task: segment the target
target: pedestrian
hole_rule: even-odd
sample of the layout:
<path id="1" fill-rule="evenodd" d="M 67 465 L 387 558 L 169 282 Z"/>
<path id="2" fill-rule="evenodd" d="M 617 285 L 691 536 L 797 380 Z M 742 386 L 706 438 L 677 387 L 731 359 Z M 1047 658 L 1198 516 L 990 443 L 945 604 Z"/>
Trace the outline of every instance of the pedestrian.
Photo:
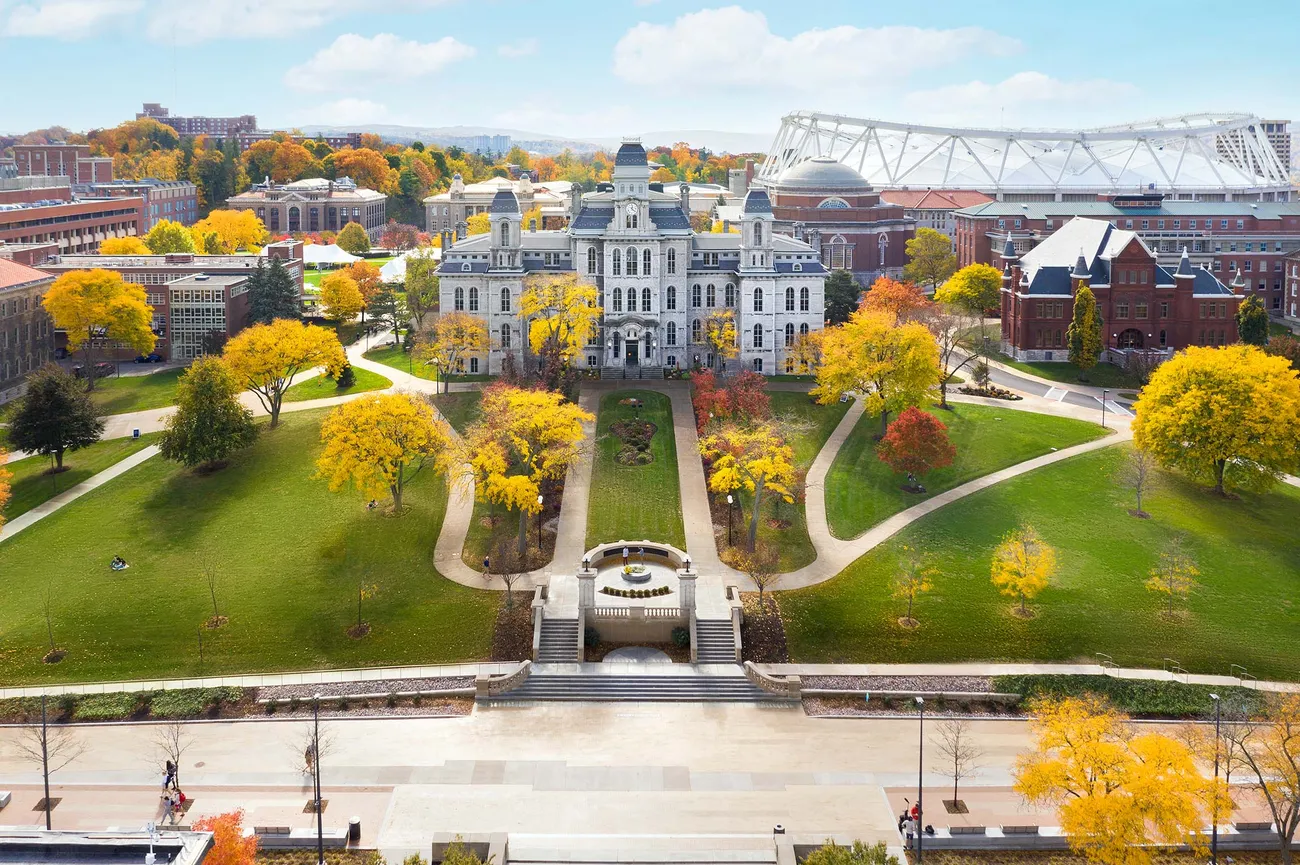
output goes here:
<path id="1" fill-rule="evenodd" d="M 910 817 L 915 821 L 919 821 L 920 816 L 919 805 L 913 804 L 910 810 Z"/>
<path id="2" fill-rule="evenodd" d="M 483 567 L 484 573 L 490 573 L 490 560 L 489 556 L 485 556 L 483 560 Z"/>
<path id="3" fill-rule="evenodd" d="M 178 790 L 178 767 L 172 760 L 168 759 L 165 764 L 165 776 L 164 787 L 169 786 Z"/>
<path id="4" fill-rule="evenodd" d="M 908 819 L 907 811 L 903 811 L 898 817 L 897 824 L 897 830 L 900 834 L 904 831 L 904 827 Z"/>
<path id="5" fill-rule="evenodd" d="M 917 825 L 916 820 L 909 817 L 905 822 L 904 828 L 907 849 L 913 849 Z"/>
<path id="6" fill-rule="evenodd" d="M 163 820 L 172 825 L 176 825 L 177 802 L 175 790 L 167 789 L 162 795 Z"/>
<path id="7" fill-rule="evenodd" d="M 624 567 L 628 566 L 629 562 L 629 548 L 625 546 L 622 550 L 622 561 Z"/>

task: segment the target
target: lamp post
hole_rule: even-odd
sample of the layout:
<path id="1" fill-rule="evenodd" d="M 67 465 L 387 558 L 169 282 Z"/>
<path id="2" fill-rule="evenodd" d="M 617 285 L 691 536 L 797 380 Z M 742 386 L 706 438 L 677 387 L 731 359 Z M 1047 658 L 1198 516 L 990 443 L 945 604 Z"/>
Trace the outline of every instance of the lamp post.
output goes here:
<path id="1" fill-rule="evenodd" d="M 537 503 L 539 507 L 537 525 L 537 536 L 539 551 L 542 551 L 542 527 L 543 505 L 543 497 L 540 493 L 537 497 Z"/>
<path id="2" fill-rule="evenodd" d="M 317 837 L 318 865 L 325 865 L 323 850 L 323 817 L 321 803 L 320 764 L 321 757 L 319 743 L 319 714 L 320 694 L 316 693 L 313 698 L 313 736 L 312 745 L 313 753 L 314 803 L 317 819 Z"/>
<path id="3" fill-rule="evenodd" d="M 920 714 L 918 730 L 918 785 L 917 798 L 916 841 L 917 865 L 922 862 L 923 850 L 923 783 L 922 779 L 923 765 L 923 749 L 924 699 L 920 697 L 915 697 Z"/>
<path id="4" fill-rule="evenodd" d="M 732 546 L 732 525 L 733 521 L 732 516 L 732 508 L 734 499 L 732 494 L 728 494 L 726 498 L 728 506 L 728 546 Z"/>
<path id="5" fill-rule="evenodd" d="M 1209 697 L 1214 701 L 1215 719 L 1215 743 L 1214 772 L 1215 788 L 1213 792 L 1212 826 L 1211 849 L 1211 865 L 1217 865 L 1218 813 L 1219 792 L 1217 786 L 1220 767 L 1220 725 L 1221 713 L 1219 696 L 1212 692 Z"/>
<path id="6" fill-rule="evenodd" d="M 1101 425 L 1106 429 L 1106 402 L 1109 389 L 1103 388 L 1102 407 L 1102 416 Z"/>
<path id="7" fill-rule="evenodd" d="M 435 394 L 440 393 L 443 384 L 442 365 L 441 359 L 435 358 L 434 362 L 436 379 L 435 384 Z"/>

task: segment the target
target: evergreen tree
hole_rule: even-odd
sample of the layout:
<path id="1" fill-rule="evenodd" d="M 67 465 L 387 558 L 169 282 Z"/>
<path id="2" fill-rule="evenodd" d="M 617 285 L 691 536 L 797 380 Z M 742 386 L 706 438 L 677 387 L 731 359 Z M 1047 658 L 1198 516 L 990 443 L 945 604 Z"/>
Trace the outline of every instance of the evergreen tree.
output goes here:
<path id="1" fill-rule="evenodd" d="M 1241 303 L 1236 313 L 1236 323 L 1240 340 L 1244 343 L 1261 347 L 1267 346 L 1269 339 L 1269 322 L 1268 315 L 1260 298 L 1252 294 Z"/>
<path id="2" fill-rule="evenodd" d="M 249 281 L 249 324 L 268 324 L 277 319 L 301 320 L 301 309 L 297 287 L 280 259 L 271 257 L 269 267 L 259 260 L 257 268 Z"/>
<path id="3" fill-rule="evenodd" d="M 831 325 L 843 324 L 858 307 L 863 287 L 855 281 L 848 270 L 834 270 L 826 280 L 824 292 L 826 322 Z"/>
<path id="4" fill-rule="evenodd" d="M 168 420 L 160 441 L 160 450 L 164 458 L 190 466 L 216 467 L 233 451 L 250 445 L 255 439 L 258 431 L 251 414 L 239 401 L 240 386 L 225 362 L 219 357 L 205 356 L 197 359 L 179 381 L 177 389 L 177 410 Z"/>
<path id="5" fill-rule="evenodd" d="M 98 441 L 105 427 L 93 403 L 78 380 L 54 364 L 46 364 L 27 378 L 27 391 L 10 423 L 8 434 L 10 445 L 15 449 L 55 456 L 57 470 L 62 470 L 64 451 L 75 451 Z"/>
<path id="6" fill-rule="evenodd" d="M 1080 285 L 1074 299 L 1072 321 L 1067 330 L 1068 352 L 1069 361 L 1080 370 L 1080 381 L 1086 380 L 1086 373 L 1098 363 L 1102 347 L 1101 324 L 1094 295 L 1088 286 Z"/>

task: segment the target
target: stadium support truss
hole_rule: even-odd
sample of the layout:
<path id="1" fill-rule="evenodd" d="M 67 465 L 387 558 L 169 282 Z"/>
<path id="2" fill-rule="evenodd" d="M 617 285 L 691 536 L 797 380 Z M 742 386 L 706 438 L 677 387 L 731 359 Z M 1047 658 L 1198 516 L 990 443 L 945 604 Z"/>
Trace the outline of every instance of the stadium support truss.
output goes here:
<path id="1" fill-rule="evenodd" d="M 1182 197 L 1280 192 L 1290 190 L 1289 173 L 1268 141 L 1257 116 L 1234 113 L 1185 115 L 1123 125 L 1077 130 L 986 129 L 924 126 L 802 111 L 785 116 L 757 180 L 774 184 L 787 169 L 813 156 L 829 156 L 859 171 L 875 188 L 923 188 L 977 189 L 990 194 L 1033 193 L 1070 194 L 1156 192 Z"/>

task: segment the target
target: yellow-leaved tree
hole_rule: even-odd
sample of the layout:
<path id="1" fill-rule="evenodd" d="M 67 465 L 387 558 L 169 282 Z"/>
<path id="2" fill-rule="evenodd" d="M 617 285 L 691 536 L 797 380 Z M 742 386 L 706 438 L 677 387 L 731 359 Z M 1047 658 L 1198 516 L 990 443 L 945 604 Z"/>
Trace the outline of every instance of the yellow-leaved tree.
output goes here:
<path id="1" fill-rule="evenodd" d="M 1238 777 L 1244 775 L 1247 779 L 1245 786 L 1263 800 L 1276 827 L 1281 858 L 1284 865 L 1290 865 L 1293 859 L 1292 848 L 1300 821 L 1300 693 L 1270 695 L 1265 699 L 1263 712 L 1246 723 L 1230 723 L 1226 729 L 1227 751 L 1238 764 Z M 1214 813 L 1231 813 L 1221 810 Z"/>
<path id="2" fill-rule="evenodd" d="M 93 389 L 97 380 L 93 372 L 96 349 L 112 343 L 124 343 L 144 355 L 153 350 L 156 340 L 152 327 L 153 308 L 147 303 L 144 288 L 124 281 L 120 273 L 97 269 L 85 271 L 71 271 L 57 278 L 42 299 L 42 305 L 53 321 L 55 327 L 66 331 L 68 351 L 82 351 L 89 391 Z"/>
<path id="3" fill-rule="evenodd" d="M 325 317 L 331 320 L 341 322 L 353 320 L 365 308 L 365 300 L 356 281 L 343 271 L 339 270 L 327 274 L 320 280 L 320 301 L 323 307 Z"/>
<path id="4" fill-rule="evenodd" d="M 820 364 L 822 356 L 821 345 L 825 330 L 813 330 L 806 334 L 797 335 L 791 346 L 785 349 L 785 356 L 787 363 L 787 373 L 799 375 L 806 375 L 814 373 Z"/>
<path id="5" fill-rule="evenodd" d="M 431 328 L 423 336 L 416 350 L 417 357 L 424 363 L 437 365 L 440 380 L 451 374 L 462 374 L 468 357 L 485 354 L 490 346 L 487 324 L 483 318 L 464 312 L 450 312 L 439 317 Z"/>
<path id="6" fill-rule="evenodd" d="M 1022 618 L 1029 618 L 1033 615 L 1026 605 L 1027 600 L 1033 598 L 1045 588 L 1056 571 L 1056 551 L 1045 542 L 1032 526 L 1024 525 L 1009 533 L 995 551 L 992 562 L 991 577 L 993 584 L 999 588 L 1002 594 L 1019 599 L 1019 605 L 1015 613 Z"/>
<path id="7" fill-rule="evenodd" d="M 704 320 L 703 328 L 705 341 L 720 365 L 726 360 L 737 357 L 740 351 L 738 343 L 734 311 L 730 309 L 719 309 L 709 314 Z"/>
<path id="8" fill-rule="evenodd" d="M 847 393 L 854 392 L 863 395 L 866 414 L 880 414 L 882 435 L 887 431 L 889 414 L 921 404 L 935 393 L 940 379 L 939 350 L 933 336 L 924 324 L 917 322 L 898 323 L 891 313 L 875 310 L 860 310 L 853 313 L 845 324 L 825 329 L 821 341 L 821 362 L 816 371 L 817 386 L 811 393 L 823 404 L 831 404 Z"/>
<path id="9" fill-rule="evenodd" d="M 172 253 L 194 253 L 196 249 L 194 237 L 188 228 L 180 223 L 170 220 L 164 219 L 156 223 L 145 236 L 144 242 L 151 252 L 156 255 L 160 255 Z"/>
<path id="10" fill-rule="evenodd" d="M 317 366 L 323 366 L 330 377 L 337 377 L 346 363 L 346 358 L 336 334 L 326 328 L 307 325 L 295 320 L 278 319 L 269 324 L 260 324 L 247 328 L 228 341 L 224 348 L 223 357 L 242 388 L 255 394 L 270 417 L 270 427 L 277 427 L 283 397 L 294 375 Z"/>
<path id="11" fill-rule="evenodd" d="M 423 469 L 429 467 L 439 474 L 445 474 L 454 458 L 453 435 L 447 423 L 439 418 L 426 401 L 407 394 L 382 394 L 365 396 L 337 407 L 322 421 L 321 438 L 324 448 L 317 461 L 318 475 L 328 481 L 331 490 L 337 490 L 350 481 L 369 500 L 387 495 L 391 497 L 393 514 L 402 513 L 405 484 Z"/>
<path id="12" fill-rule="evenodd" d="M 775 494 L 788 503 L 794 500 L 793 488 L 796 480 L 793 450 L 786 442 L 778 427 L 769 421 L 749 426 L 728 423 L 699 442 L 700 451 L 709 462 L 708 489 L 720 495 L 744 490 L 752 496 L 751 514 L 748 531 L 750 551 L 755 550 L 760 512 L 766 494 Z"/>
<path id="13" fill-rule="evenodd" d="M 1157 564 L 1152 569 L 1144 585 L 1151 591 L 1165 595 L 1165 617 L 1171 619 L 1175 617 L 1174 605 L 1176 601 L 1186 599 L 1197 585 L 1196 578 L 1200 573 L 1195 561 L 1184 549 L 1180 540 L 1175 539 L 1161 555 Z"/>
<path id="14" fill-rule="evenodd" d="M 544 224 L 540 206 L 535 206 L 523 214 L 521 224 L 522 230 L 527 232 L 533 229 L 542 230 Z"/>
<path id="15" fill-rule="evenodd" d="M 1213 483 L 1214 491 L 1224 496 L 1227 483 L 1255 490 L 1265 489 L 1283 474 L 1300 472 L 1300 374 L 1282 357 L 1269 355 L 1254 346 L 1236 345 L 1218 348 L 1190 347 L 1159 366 L 1141 392 L 1132 426 L 1136 446 L 1153 455 L 1162 466 L 1180 469 L 1197 480 Z"/>
<path id="16" fill-rule="evenodd" d="M 533 353 L 543 357 L 556 357 L 566 367 L 588 341 L 597 327 L 601 312 L 597 305 L 598 293 L 594 285 L 584 281 L 575 273 L 554 274 L 538 273 L 525 278 L 519 302 L 518 317 L 528 323 L 529 342 Z"/>
<path id="17" fill-rule="evenodd" d="M 252 210 L 213 210 L 208 216 L 191 226 L 191 232 L 195 239 L 195 246 L 203 251 L 232 254 L 240 250 L 256 252 L 267 242 L 268 231 Z M 216 249 L 212 249 L 210 237 L 215 237 Z"/>
<path id="18" fill-rule="evenodd" d="M 1096 696 L 1038 701 L 1031 705 L 1034 749 L 1018 758 L 1013 773 L 1015 790 L 1033 804 L 1055 807 L 1070 848 L 1097 865 L 1150 865 L 1153 844 L 1190 845 L 1195 853 L 1203 856 L 1206 844 L 1202 830 L 1210 813 L 1232 813 L 1226 785 L 1204 778 L 1186 744 L 1157 732 L 1136 733 L 1127 723 L 1127 719 Z"/>
<path id="19" fill-rule="evenodd" d="M 147 255 L 152 252 L 141 238 L 134 236 L 117 238 L 107 238 L 100 243 L 99 250 L 99 255 Z"/>
<path id="20" fill-rule="evenodd" d="M 489 216 L 486 212 L 470 215 L 466 221 L 468 235 L 487 234 L 491 229 Z"/>
<path id="21" fill-rule="evenodd" d="M 989 264 L 975 263 L 959 269 L 935 291 L 935 300 L 941 303 L 960 306 L 974 314 L 982 315 L 983 311 L 1000 306 L 1002 273 Z"/>
<path id="22" fill-rule="evenodd" d="M 585 434 L 582 424 L 594 422 L 595 417 L 555 392 L 523 389 L 499 384 L 485 389 L 480 406 L 480 419 L 466 430 L 464 437 L 464 461 L 469 464 L 479 499 L 519 511 L 518 555 L 522 558 L 527 554 L 526 528 L 528 515 L 539 512 L 541 506 L 537 501 L 543 482 L 562 479 L 571 463 L 577 459 Z"/>

